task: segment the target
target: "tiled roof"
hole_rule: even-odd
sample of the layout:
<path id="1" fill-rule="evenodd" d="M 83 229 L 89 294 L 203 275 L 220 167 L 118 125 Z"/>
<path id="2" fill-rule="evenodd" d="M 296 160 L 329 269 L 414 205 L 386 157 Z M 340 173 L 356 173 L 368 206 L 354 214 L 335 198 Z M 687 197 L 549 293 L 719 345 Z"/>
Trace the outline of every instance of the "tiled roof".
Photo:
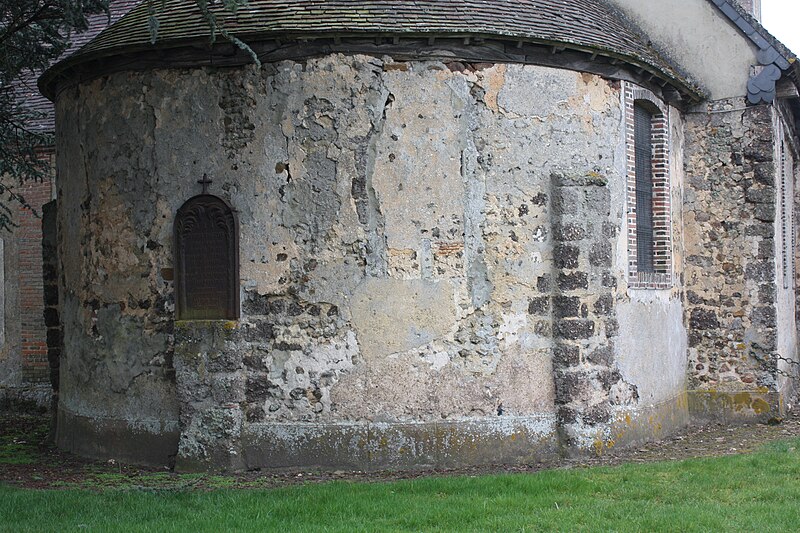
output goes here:
<path id="1" fill-rule="evenodd" d="M 658 74 L 669 81 L 688 86 L 678 72 L 625 23 L 603 0 L 260 0 L 250 0 L 249 5 L 240 9 L 235 15 L 216 9 L 227 30 L 248 43 L 283 35 L 309 37 L 375 35 L 423 35 L 496 37 L 535 43 L 560 45 L 579 50 L 597 52 L 624 60 Z M 112 56 L 119 53 L 174 47 L 194 42 L 208 41 L 209 29 L 194 0 L 166 0 L 165 7 L 159 11 L 159 39 L 155 46 L 150 44 L 147 5 L 141 5 L 101 34 L 56 70 L 95 58 Z"/>
<path id="2" fill-rule="evenodd" d="M 53 104 L 40 93 L 37 84 L 37 80 L 39 75 L 38 71 L 27 71 L 11 84 L 17 102 L 21 104 L 24 108 L 32 113 L 36 118 L 27 121 L 27 127 L 37 132 L 54 132 L 54 113 Z"/>
<path id="3" fill-rule="evenodd" d="M 41 94 L 37 85 L 37 79 L 41 73 L 34 71 L 27 71 L 12 84 L 18 102 L 21 102 L 24 107 L 36 114 L 38 118 L 28 121 L 28 127 L 38 132 L 54 132 L 54 111 L 53 104 Z M 71 44 L 67 51 L 61 56 L 60 60 L 70 56 L 97 36 L 104 29 L 118 20 L 143 0 L 111 0 L 109 8 L 109 15 L 103 14 L 89 16 L 89 29 L 82 33 L 76 33 L 71 36 Z"/>
<path id="4" fill-rule="evenodd" d="M 279 32 L 284 33 L 444 33 L 500 35 L 578 44 L 658 61 L 647 48 L 639 37 L 632 33 L 603 3 L 595 0 L 294 0 L 250 0 L 249 5 L 240 9 L 237 15 L 223 15 L 227 29 L 238 36 Z M 207 38 L 209 30 L 193 0 L 168 0 L 165 9 L 159 15 L 159 44 L 182 39 Z M 149 44 L 146 6 L 141 6 L 122 21 L 101 35 L 80 53 L 84 53 L 122 46 Z"/>

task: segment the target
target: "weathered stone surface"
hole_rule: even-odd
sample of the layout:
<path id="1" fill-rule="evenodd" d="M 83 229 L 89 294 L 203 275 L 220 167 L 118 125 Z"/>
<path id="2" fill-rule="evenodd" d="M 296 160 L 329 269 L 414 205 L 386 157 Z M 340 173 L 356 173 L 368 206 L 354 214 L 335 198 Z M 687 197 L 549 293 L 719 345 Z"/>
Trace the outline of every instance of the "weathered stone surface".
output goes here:
<path id="1" fill-rule="evenodd" d="M 566 274 L 562 273 L 558 274 L 558 286 L 560 290 L 567 291 L 572 291 L 580 289 L 588 289 L 588 275 L 584 272 L 575 272 Z"/>
<path id="2" fill-rule="evenodd" d="M 579 264 L 580 248 L 569 244 L 558 243 L 554 245 L 553 256 L 556 269 L 573 269 L 578 268 Z"/>
<path id="3" fill-rule="evenodd" d="M 395 353 L 407 351 L 427 344 L 441 338 L 447 334 L 455 320 L 454 297 L 450 284 L 444 281 L 432 282 L 421 280 L 408 281 L 387 279 L 383 280 L 370 279 L 356 289 L 352 297 L 352 320 L 358 339 L 360 351 L 366 359 L 386 357 Z"/>
<path id="4" fill-rule="evenodd" d="M 744 107 L 733 101 L 715 103 L 720 112 L 709 115 L 691 115 L 687 121 L 687 171 L 689 176 L 704 176 L 702 182 L 690 179 L 691 193 L 687 195 L 684 207 L 688 223 L 698 231 L 687 233 L 685 244 L 687 257 L 686 292 L 690 379 L 689 387 L 698 390 L 736 390 L 758 380 L 771 387 L 775 379 L 768 376 L 773 372 L 764 364 L 774 346 L 776 326 L 776 291 L 774 285 L 776 266 L 778 200 L 774 139 L 771 112 L 767 106 Z M 795 349 L 786 347 L 784 351 L 794 353 Z"/>
<path id="5" fill-rule="evenodd" d="M 754 165 L 768 165 L 742 146 L 714 145 L 715 155 L 687 153 L 691 176 L 674 184 L 674 200 L 686 192 L 686 221 L 675 217 L 675 285 L 653 294 L 627 286 L 625 141 L 619 83 L 588 74 L 515 64 L 457 68 L 435 61 L 394 62 L 391 58 L 334 54 L 301 62 L 285 61 L 258 69 L 170 70 L 118 74 L 65 91 L 59 103 L 60 121 L 71 124 L 59 141 L 66 152 L 81 154 L 62 163 L 64 211 L 61 215 L 65 302 L 66 404 L 81 415 L 179 426 L 183 467 L 298 466 L 312 460 L 296 444 L 301 441 L 338 462 L 363 438 L 370 444 L 352 452 L 391 467 L 395 451 L 415 450 L 396 465 L 455 464 L 458 452 L 473 461 L 468 438 L 481 450 L 504 447 L 497 457 L 521 457 L 494 422 L 544 420 L 545 440 L 554 438 L 556 419 L 563 445 L 586 451 L 613 441 L 612 423 L 649 402 L 671 402 L 685 385 L 672 372 L 686 366 L 686 325 L 696 362 L 710 373 L 724 373 L 696 355 L 732 347 L 721 335 L 724 328 L 758 352 L 777 340 L 755 328 L 772 323 L 766 302 L 770 240 L 778 242 L 772 224 L 755 220 L 741 205 L 770 209 L 769 184 L 756 183 Z M 171 223 L 177 206 L 199 190 L 195 180 L 205 172 L 214 180 L 212 189 L 240 212 L 241 320 L 215 325 L 217 349 L 197 347 L 175 323 Z M 624 342 L 632 330 L 648 335 L 668 323 L 669 333 L 650 336 L 650 347 Z M 677 156 L 671 166 L 682 169 L 682 121 L 674 120 Z M 257 448 L 265 443 L 277 446 L 278 465 L 268 464 Z M 689 125 L 689 135 L 713 135 L 705 123 Z M 751 274 L 745 286 L 726 283 L 736 272 Z M 699 238 L 683 240 L 683 224 L 698 227 Z M 726 273 L 705 281 L 709 265 Z M 136 356 L 104 357 L 133 347 Z M 660 387 L 644 376 L 669 376 Z M 742 139 L 731 128 L 713 134 Z M 379 431 L 391 445 L 383 446 L 370 431 Z M 529 444 L 541 435 L 532 430 L 524 435 Z M 759 368 L 746 369 L 760 384 Z M 446 444 L 434 430 L 453 436 Z"/>

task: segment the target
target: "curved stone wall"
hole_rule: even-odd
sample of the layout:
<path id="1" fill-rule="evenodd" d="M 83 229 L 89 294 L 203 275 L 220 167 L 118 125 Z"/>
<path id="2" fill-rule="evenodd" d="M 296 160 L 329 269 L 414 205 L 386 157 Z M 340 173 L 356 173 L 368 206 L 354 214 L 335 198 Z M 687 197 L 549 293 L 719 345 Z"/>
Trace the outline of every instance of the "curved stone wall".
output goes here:
<path id="1" fill-rule="evenodd" d="M 608 436 L 603 428 L 637 405 L 638 393 L 613 364 L 613 337 L 618 335 L 614 302 L 624 290 L 624 265 L 616 256 L 624 217 L 625 138 L 620 84 L 592 75 L 529 65 L 408 62 L 336 54 L 312 60 L 233 69 L 158 70 L 119 73 L 63 91 L 57 100 L 60 245 L 65 346 L 62 364 L 59 445 L 80 453 L 162 463 L 178 451 L 178 466 L 236 468 L 304 465 L 378 467 L 527 460 L 564 442 L 582 449 Z M 233 322 L 175 322 L 172 230 L 177 208 L 202 190 L 197 182 L 205 173 L 213 182 L 208 192 L 226 199 L 238 212 L 240 227 L 241 320 Z M 581 374 L 574 373 L 570 354 L 580 354 Z M 665 305 L 680 320 L 680 303 Z"/>

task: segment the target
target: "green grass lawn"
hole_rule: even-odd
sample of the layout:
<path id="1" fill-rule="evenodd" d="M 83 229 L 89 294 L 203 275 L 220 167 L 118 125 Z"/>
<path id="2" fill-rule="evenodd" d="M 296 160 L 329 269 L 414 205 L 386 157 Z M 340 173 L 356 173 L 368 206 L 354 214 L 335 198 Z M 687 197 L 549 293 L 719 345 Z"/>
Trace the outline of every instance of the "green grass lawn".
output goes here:
<path id="1" fill-rule="evenodd" d="M 0 530 L 5 531 L 324 531 L 528 531 L 549 530 L 572 531 L 800 531 L 800 439 L 772 444 L 753 454 L 700 460 L 478 477 L 426 478 L 398 482 L 370 484 L 335 482 L 268 490 L 229 490 L 200 491 L 115 489 L 96 492 L 69 490 L 35 491 L 0 486 Z"/>

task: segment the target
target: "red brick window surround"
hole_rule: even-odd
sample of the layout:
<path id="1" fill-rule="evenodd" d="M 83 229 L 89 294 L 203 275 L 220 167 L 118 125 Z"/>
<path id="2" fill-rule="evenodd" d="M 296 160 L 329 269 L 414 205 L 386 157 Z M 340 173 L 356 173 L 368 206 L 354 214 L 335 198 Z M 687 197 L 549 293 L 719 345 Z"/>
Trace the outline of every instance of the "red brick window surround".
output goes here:
<path id="1" fill-rule="evenodd" d="M 626 141 L 627 202 L 626 211 L 628 254 L 628 287 L 638 289 L 670 289 L 672 285 L 672 257 L 669 149 L 669 114 L 667 106 L 650 91 L 625 82 L 624 95 Z"/>

